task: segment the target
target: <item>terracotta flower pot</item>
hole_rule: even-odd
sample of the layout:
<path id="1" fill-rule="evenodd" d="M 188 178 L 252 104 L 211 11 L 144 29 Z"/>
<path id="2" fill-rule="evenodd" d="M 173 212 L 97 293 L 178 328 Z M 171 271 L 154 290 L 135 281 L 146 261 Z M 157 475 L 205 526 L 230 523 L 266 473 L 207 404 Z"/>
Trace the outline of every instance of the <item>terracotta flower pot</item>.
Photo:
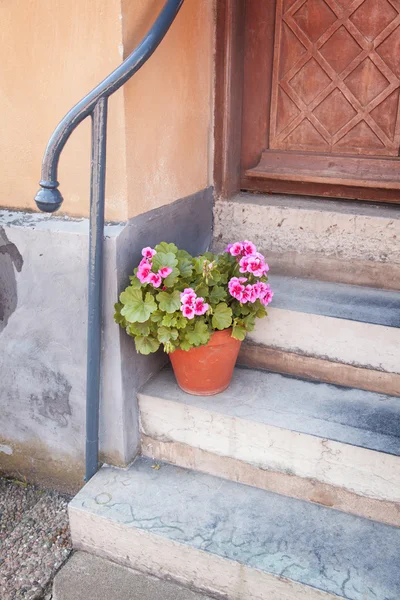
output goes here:
<path id="1" fill-rule="evenodd" d="M 170 354 L 170 359 L 179 387 L 184 391 L 193 395 L 205 396 L 218 394 L 229 386 L 239 351 L 241 342 L 231 337 L 232 329 L 221 330 L 213 333 L 207 345 L 185 351 L 179 349 Z"/>

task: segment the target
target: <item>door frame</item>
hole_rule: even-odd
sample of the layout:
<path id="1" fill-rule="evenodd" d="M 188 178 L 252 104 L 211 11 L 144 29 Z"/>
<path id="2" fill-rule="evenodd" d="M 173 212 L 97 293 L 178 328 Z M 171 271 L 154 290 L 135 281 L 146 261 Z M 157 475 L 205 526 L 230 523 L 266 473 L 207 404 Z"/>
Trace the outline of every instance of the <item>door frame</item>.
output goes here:
<path id="1" fill-rule="evenodd" d="M 215 66 L 216 72 L 215 81 L 214 170 L 214 183 L 217 197 L 226 199 L 238 193 L 241 188 L 241 157 L 242 135 L 242 116 L 244 69 L 245 23 L 246 0 L 216 0 L 216 51 Z"/>

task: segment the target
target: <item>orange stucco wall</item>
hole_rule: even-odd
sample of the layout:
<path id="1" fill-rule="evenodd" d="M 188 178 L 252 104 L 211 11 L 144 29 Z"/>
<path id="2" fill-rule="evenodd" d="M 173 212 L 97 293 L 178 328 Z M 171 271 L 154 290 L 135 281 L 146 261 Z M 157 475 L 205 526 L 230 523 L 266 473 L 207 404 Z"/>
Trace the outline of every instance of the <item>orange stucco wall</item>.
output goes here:
<path id="1" fill-rule="evenodd" d="M 15 1 L 0 3 L 0 132 L 0 207 L 35 210 L 33 198 L 38 187 L 42 157 L 49 135 L 68 109 L 121 62 L 151 25 L 163 4 L 163 0 L 43 0 L 36 2 Z M 106 219 L 123 220 L 197 191 L 210 184 L 213 62 L 214 0 L 187 0 L 167 36 L 151 59 L 133 79 L 110 99 L 109 109 Z M 90 121 L 80 126 L 68 142 L 62 156 L 59 172 L 60 189 L 64 197 L 63 213 L 87 217 L 89 206 Z"/>

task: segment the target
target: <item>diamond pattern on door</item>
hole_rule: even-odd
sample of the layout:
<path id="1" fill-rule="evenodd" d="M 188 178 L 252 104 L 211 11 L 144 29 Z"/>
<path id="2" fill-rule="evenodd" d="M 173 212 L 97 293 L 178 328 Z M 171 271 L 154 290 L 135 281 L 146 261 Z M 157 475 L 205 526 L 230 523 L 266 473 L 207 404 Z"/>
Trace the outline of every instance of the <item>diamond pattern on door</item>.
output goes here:
<path id="1" fill-rule="evenodd" d="M 400 118 L 399 101 L 400 79 L 400 0 L 277 0 L 277 6 L 271 112 L 270 149 L 375 155 L 398 156 L 400 143 Z"/>

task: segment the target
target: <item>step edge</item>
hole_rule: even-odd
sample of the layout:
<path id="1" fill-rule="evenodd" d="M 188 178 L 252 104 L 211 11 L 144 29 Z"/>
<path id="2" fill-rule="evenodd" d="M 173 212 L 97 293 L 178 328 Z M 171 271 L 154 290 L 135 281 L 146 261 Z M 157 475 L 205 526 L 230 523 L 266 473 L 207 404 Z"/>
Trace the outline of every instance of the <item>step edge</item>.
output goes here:
<path id="1" fill-rule="evenodd" d="M 271 346 L 246 340 L 242 345 L 239 354 L 237 366 L 286 375 L 291 375 L 307 381 L 321 382 L 346 388 L 360 389 L 380 394 L 396 397 L 400 397 L 400 374 L 375 369 L 367 366 L 345 363 L 326 358 L 308 353 L 290 351 L 277 346 Z M 345 375 L 347 383 L 343 383 L 334 377 L 329 378 L 329 373 L 325 373 L 323 369 L 335 371 L 340 368 L 346 371 Z M 297 362 L 299 365 L 290 366 L 289 361 Z M 366 382 L 368 376 L 377 381 Z M 360 381 L 357 381 L 356 377 L 360 377 Z"/>
<path id="2" fill-rule="evenodd" d="M 222 556 L 218 554 L 198 549 L 184 542 L 179 542 L 150 532 L 127 526 L 119 522 L 108 519 L 87 511 L 81 511 L 80 515 L 90 515 L 91 521 L 101 525 L 103 523 L 112 523 L 112 529 L 119 531 L 119 541 L 124 533 L 129 533 L 130 542 L 137 538 L 139 553 L 135 560 L 143 560 L 143 542 L 146 537 L 147 546 L 154 544 L 153 555 L 158 558 L 149 562 L 156 566 L 159 561 L 162 551 L 166 551 L 161 572 L 163 576 L 170 577 L 182 585 L 186 585 L 190 581 L 197 591 L 228 600 L 242 600 L 243 596 L 240 589 L 236 592 L 232 589 L 226 593 L 209 586 L 200 585 L 199 566 L 201 560 L 209 564 L 204 567 L 202 581 L 207 573 L 212 573 L 208 580 L 215 585 L 216 573 L 220 576 L 220 570 L 230 568 L 232 572 L 229 578 L 231 584 L 244 575 L 244 579 L 252 577 L 263 580 L 267 585 L 272 584 L 279 587 L 274 590 L 282 594 L 282 600 L 290 600 L 294 597 L 298 600 L 338 600 L 338 598 L 345 598 L 283 576 L 273 574 Z M 73 534 L 74 545 L 75 549 L 94 553 L 105 558 L 109 558 L 109 551 L 105 550 L 104 543 L 100 545 L 83 540 L 81 535 L 78 541 L 77 536 Z M 154 571 L 150 566 L 146 567 L 134 565 L 128 555 L 122 556 L 117 559 L 112 555 L 118 564 L 154 575 Z M 181 559 L 175 570 L 165 566 L 168 558 L 170 562 L 176 550 L 186 555 L 184 563 Z M 271 590 L 263 588 L 261 592 L 263 596 L 255 595 L 247 590 L 246 600 L 269 600 Z M 196 565 L 189 577 L 182 577 L 182 563 L 187 570 L 189 562 L 187 554 L 193 554 L 193 561 Z M 76 509 L 73 509 L 70 516 L 71 532 L 75 529 L 74 513 Z M 219 563 L 220 569 L 215 569 L 215 562 Z M 163 544 L 158 544 L 159 538 L 163 539 Z M 285 590 L 286 586 L 291 586 L 292 590 Z M 98 538 L 100 527 L 95 531 Z M 290 595 L 286 595 L 286 591 L 290 591 Z M 197 577 L 198 583 L 194 583 Z"/>
<path id="3" fill-rule="evenodd" d="M 316 504 L 323 507 L 388 525 L 400 528 L 400 502 L 382 500 L 357 494 L 341 487 L 322 482 L 317 479 L 307 478 L 259 467 L 234 457 L 216 454 L 181 442 L 158 440 L 141 433 L 141 455 L 146 457 L 156 462 L 164 462 L 179 467 L 204 473 L 281 495 Z M 296 494 L 294 488 L 298 483 L 302 492 Z M 261 480 L 265 479 L 274 480 L 266 484 Z M 344 497 L 343 504 L 340 504 L 340 497 Z M 335 503 L 334 499 L 339 497 L 339 501 Z M 354 502 L 356 507 L 350 508 Z"/>
<path id="4" fill-rule="evenodd" d="M 282 426 L 248 417 L 244 418 L 218 409 L 220 405 L 216 403 L 216 410 L 199 406 L 193 403 L 180 401 L 176 399 L 167 397 L 154 393 L 150 394 L 140 390 L 137 395 L 139 402 L 139 410 L 141 401 L 151 401 L 153 400 L 172 403 L 182 407 L 189 406 L 202 412 L 237 420 L 244 423 L 250 423 L 277 431 L 288 432 L 318 439 L 353 448 L 357 448 L 361 450 L 380 454 L 387 456 L 392 456 L 400 459 L 400 448 L 398 454 L 395 453 L 341 440 L 334 437 L 330 437 L 309 432 Z M 371 430 L 361 429 L 348 425 L 347 427 L 352 431 L 357 431 L 368 432 Z M 388 434 L 378 434 L 378 435 L 392 440 Z M 296 377 L 286 376 L 296 379 Z M 329 386 L 334 384 L 325 384 Z"/>
<path id="5" fill-rule="evenodd" d="M 385 496 L 382 492 L 382 486 L 377 485 L 377 480 L 383 477 L 382 473 L 383 467 L 393 475 L 393 471 L 400 470 L 400 460 L 398 456 L 378 451 L 372 450 L 319 437 L 259 423 L 252 421 L 241 419 L 239 423 L 247 424 L 251 427 L 262 427 L 270 436 L 282 434 L 284 438 L 289 436 L 292 442 L 301 438 L 300 443 L 309 442 L 312 446 L 311 450 L 315 463 L 308 457 L 300 467 L 296 466 L 297 471 L 312 470 L 316 471 L 318 465 L 320 474 L 318 480 L 323 483 L 333 482 L 333 478 L 340 472 L 343 478 L 343 453 L 352 452 L 353 458 L 352 469 L 360 471 L 360 463 L 371 466 L 379 458 L 379 469 L 376 463 L 375 468 L 379 474 L 373 472 L 373 478 L 370 471 L 365 481 L 355 481 L 353 472 L 351 480 L 352 485 L 340 486 L 356 494 L 383 501 L 400 502 L 400 493 L 398 485 L 393 485 L 385 488 Z M 158 429 L 158 433 L 155 435 L 145 418 L 146 412 L 143 403 L 165 403 L 166 399 L 148 395 L 139 399 L 140 421 L 139 425 L 140 434 L 165 441 L 185 443 L 177 438 L 172 437 L 170 431 L 166 433 Z M 187 418 L 187 408 L 190 407 L 197 415 L 201 414 L 218 416 L 232 423 L 238 418 L 222 413 L 218 413 L 174 401 L 168 400 L 172 407 L 183 413 L 183 419 Z M 308 476 L 299 473 L 294 470 L 294 458 L 290 456 L 279 456 L 281 466 L 280 470 L 275 464 L 274 470 L 288 474 L 294 474 L 303 478 Z M 324 480 L 320 463 L 328 460 L 322 455 L 331 453 L 335 454 L 338 450 L 341 462 L 337 464 L 327 462 L 326 466 L 330 466 L 329 481 Z M 277 463 L 278 458 L 269 456 L 269 465 L 255 461 L 251 462 L 237 456 L 235 458 L 259 468 L 272 470 L 271 463 Z M 193 445 L 193 439 L 190 445 L 213 453 L 220 456 L 230 456 L 217 450 L 214 444 L 214 449 Z M 379 488 L 379 492 L 374 490 L 374 484 Z M 160 414 L 160 410 L 156 410 L 156 415 Z M 316 479 L 315 475 L 307 477 Z M 363 457 L 360 462 L 360 453 Z"/>

